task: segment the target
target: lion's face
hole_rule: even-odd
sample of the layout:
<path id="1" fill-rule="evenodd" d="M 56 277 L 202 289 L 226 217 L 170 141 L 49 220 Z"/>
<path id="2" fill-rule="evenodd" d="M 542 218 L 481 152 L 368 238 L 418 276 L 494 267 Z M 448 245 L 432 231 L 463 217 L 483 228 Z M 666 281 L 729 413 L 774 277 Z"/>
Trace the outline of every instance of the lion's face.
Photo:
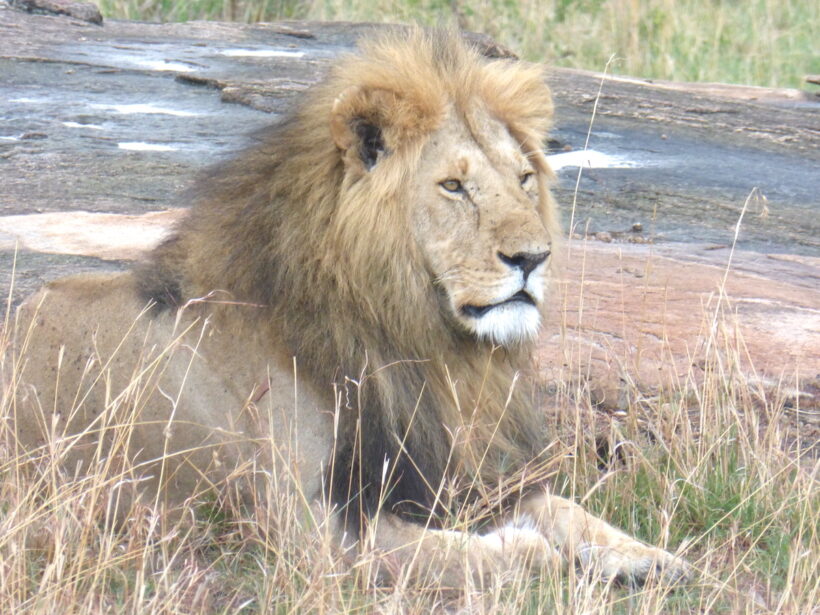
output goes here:
<path id="1" fill-rule="evenodd" d="M 442 306 L 456 322 L 478 338 L 503 346 L 534 338 L 539 328 L 552 240 L 539 213 L 540 190 L 545 190 L 543 179 L 503 124 L 486 113 L 476 112 L 466 122 L 451 111 L 441 127 L 432 134 L 424 147 L 409 199 L 413 202 L 415 240 L 426 262 L 432 281 L 440 291 Z"/>
<path id="2" fill-rule="evenodd" d="M 549 229 L 557 228 L 546 184 L 549 168 L 539 147 L 552 118 L 552 101 L 541 69 L 511 62 L 482 62 L 461 48 L 426 56 L 425 63 L 445 66 L 447 70 L 430 71 L 428 64 L 396 73 L 387 69 L 399 57 L 391 51 L 383 64 L 361 66 L 361 85 L 349 85 L 334 98 L 330 121 L 331 134 L 343 161 L 344 175 L 336 218 L 339 229 L 335 242 L 343 247 L 364 244 L 389 268 L 398 248 L 411 260 L 416 294 L 427 282 L 435 288 L 445 321 L 481 340 L 506 346 L 533 339 L 540 327 L 552 242 Z M 358 274 L 381 280 L 368 264 Z M 387 224 L 394 230 L 378 241 Z M 423 270 L 429 281 L 417 277 Z M 418 76 L 430 72 L 428 80 Z"/>

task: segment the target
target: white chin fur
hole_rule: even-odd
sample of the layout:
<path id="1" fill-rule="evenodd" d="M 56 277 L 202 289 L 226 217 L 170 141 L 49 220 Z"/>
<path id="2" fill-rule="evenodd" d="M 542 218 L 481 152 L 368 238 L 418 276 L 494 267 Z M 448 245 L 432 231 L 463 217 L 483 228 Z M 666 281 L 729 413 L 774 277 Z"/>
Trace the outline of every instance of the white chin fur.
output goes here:
<path id="1" fill-rule="evenodd" d="M 480 318 L 470 320 L 471 327 L 475 335 L 480 339 L 488 341 L 501 346 L 510 345 L 515 343 L 529 341 L 535 338 L 540 327 L 541 315 L 536 307 L 520 302 L 498 305 Z"/>

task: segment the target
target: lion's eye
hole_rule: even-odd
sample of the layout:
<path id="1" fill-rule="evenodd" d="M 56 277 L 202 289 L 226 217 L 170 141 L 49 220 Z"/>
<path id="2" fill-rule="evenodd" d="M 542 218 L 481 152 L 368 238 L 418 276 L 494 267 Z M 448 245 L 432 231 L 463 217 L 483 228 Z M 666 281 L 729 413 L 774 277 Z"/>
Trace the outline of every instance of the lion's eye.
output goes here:
<path id="1" fill-rule="evenodd" d="M 522 186 L 526 187 L 531 181 L 534 176 L 534 172 L 525 172 L 520 178 L 520 182 Z"/>
<path id="2" fill-rule="evenodd" d="M 463 187 L 460 181 L 456 179 L 449 179 L 441 182 L 440 184 L 443 188 L 449 192 L 457 193 L 462 191 Z"/>

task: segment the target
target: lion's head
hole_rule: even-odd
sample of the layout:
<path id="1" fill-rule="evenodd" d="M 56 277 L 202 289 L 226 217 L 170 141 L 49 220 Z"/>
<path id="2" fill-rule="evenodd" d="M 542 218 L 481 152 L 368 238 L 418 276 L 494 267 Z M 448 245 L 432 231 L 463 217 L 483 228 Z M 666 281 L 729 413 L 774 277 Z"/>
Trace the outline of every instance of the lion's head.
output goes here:
<path id="1" fill-rule="evenodd" d="M 539 327 L 551 238 L 540 212 L 540 196 L 546 189 L 534 164 L 500 121 L 486 114 L 479 131 L 451 116 L 425 145 L 419 170 L 413 179 L 411 190 L 415 196 L 413 233 L 435 282 L 441 289 L 444 306 L 459 324 L 478 337 L 502 345 L 533 338 Z"/>
<path id="2" fill-rule="evenodd" d="M 491 444 L 499 455 L 463 454 L 465 464 L 492 473 L 503 460 L 526 460 L 542 447 L 541 430 L 521 387 L 509 394 L 519 371 L 529 359 L 528 345 L 539 328 L 552 246 L 557 236 L 557 222 L 547 184 L 552 175 L 541 148 L 553 111 L 542 68 L 516 61 L 485 59 L 456 33 L 414 29 L 364 43 L 361 53 L 341 60 L 322 83 L 310 90 L 292 115 L 259 136 L 257 144 L 203 179 L 191 213 L 140 274 L 143 289 L 160 302 L 181 301 L 224 290 L 230 298 L 229 323 L 283 346 L 300 364 L 300 373 L 329 393 L 329 382 L 356 382 L 358 411 L 347 423 L 361 425 L 362 468 L 351 473 L 363 476 L 362 491 L 379 491 L 384 458 L 395 460 L 401 478 L 388 497 L 396 502 L 429 503 L 431 487 L 445 474 L 459 422 L 475 416 L 481 437 L 469 439 L 477 450 Z M 462 412 L 480 406 L 480 415 Z"/>
<path id="3" fill-rule="evenodd" d="M 355 207 L 377 208 L 365 215 L 381 217 L 384 204 L 404 210 L 399 230 L 415 243 L 412 257 L 422 261 L 431 283 L 438 289 L 442 311 L 449 322 L 485 341 L 505 345 L 532 339 L 539 328 L 548 264 L 555 228 L 547 181 L 551 175 L 540 146 L 552 112 L 551 100 L 540 69 L 509 61 L 486 62 L 452 36 L 429 40 L 419 33 L 397 47 L 395 39 L 369 45 L 364 54 L 336 73 L 336 78 L 353 81 L 334 100 L 330 122 L 333 139 L 344 159 L 344 182 Z M 373 191 L 389 191 L 383 200 L 372 201 Z"/>

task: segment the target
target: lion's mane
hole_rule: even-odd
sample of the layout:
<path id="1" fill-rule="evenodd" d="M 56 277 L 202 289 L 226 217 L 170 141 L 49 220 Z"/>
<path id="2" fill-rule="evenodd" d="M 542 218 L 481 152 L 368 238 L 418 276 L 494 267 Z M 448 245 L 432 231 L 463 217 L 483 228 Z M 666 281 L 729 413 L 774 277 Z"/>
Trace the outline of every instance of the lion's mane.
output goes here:
<path id="1" fill-rule="evenodd" d="M 192 209 L 173 234 L 137 272 L 142 291 L 162 305 L 177 305 L 219 290 L 232 306 L 215 306 L 217 325 L 284 344 L 299 366 L 299 375 L 328 393 L 328 401 L 340 404 L 340 443 L 333 472 L 333 498 L 340 503 L 351 503 L 367 515 L 374 512 L 378 500 L 406 516 L 436 508 L 440 484 L 476 477 L 496 484 L 513 468 L 520 468 L 543 449 L 543 429 L 526 388 L 512 385 L 531 360 L 527 344 L 500 350 L 458 329 L 442 311 L 438 294 L 410 233 L 412 198 L 407 182 L 417 165 L 425 137 L 439 125 L 449 105 L 462 113 L 479 100 L 534 157 L 537 170 L 545 177 L 550 173 L 540 152 L 551 102 L 542 69 L 519 61 L 485 59 L 453 33 L 412 30 L 364 43 L 362 52 L 337 64 L 323 83 L 311 89 L 292 115 L 258 135 L 255 144 L 238 157 L 211 170 L 197 185 Z M 390 121 L 392 155 L 403 162 L 378 185 L 349 179 L 328 122 L 336 97 L 352 86 L 393 93 L 390 118 L 378 107 L 361 108 L 362 119 L 371 122 Z M 382 477 L 386 461 L 391 482 L 388 489 Z M 544 190 L 544 210 L 551 209 L 550 197 Z M 555 216 L 548 210 L 546 224 L 554 226 Z M 331 399 L 335 382 L 338 399 Z"/>

